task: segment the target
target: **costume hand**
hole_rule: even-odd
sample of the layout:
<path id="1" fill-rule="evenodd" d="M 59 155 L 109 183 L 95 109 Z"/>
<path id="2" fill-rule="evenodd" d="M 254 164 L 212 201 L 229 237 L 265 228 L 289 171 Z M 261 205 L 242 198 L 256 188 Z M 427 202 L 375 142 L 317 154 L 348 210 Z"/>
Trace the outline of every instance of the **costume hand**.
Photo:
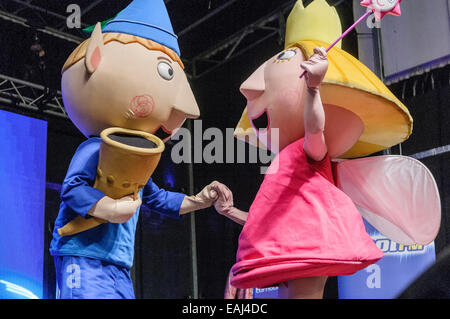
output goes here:
<path id="1" fill-rule="evenodd" d="M 215 181 L 203 188 L 201 192 L 196 195 L 190 196 L 186 196 L 183 201 L 180 208 L 180 214 L 183 214 L 198 210 L 207 208 L 213 205 L 215 201 L 216 201 L 218 197 L 218 193 L 215 187 L 222 184 L 216 181 Z"/>
<path id="2" fill-rule="evenodd" d="M 216 185 L 222 185 L 222 184 L 216 181 L 213 181 L 213 182 L 206 186 L 197 196 L 203 198 L 203 200 L 209 202 L 211 206 L 218 198 L 218 194 L 216 190 L 215 189 Z"/>
<path id="3" fill-rule="evenodd" d="M 216 211 L 220 214 L 225 215 L 234 204 L 233 199 L 233 195 L 231 191 L 229 190 L 227 186 L 218 182 L 214 182 L 211 186 L 211 190 L 217 193 L 218 195 L 216 202 L 214 204 Z"/>
<path id="4" fill-rule="evenodd" d="M 309 60 L 302 63 L 301 66 L 307 72 L 305 76 L 307 85 L 310 88 L 317 88 L 322 82 L 328 69 L 328 60 L 326 50 L 322 47 L 314 47 L 314 53 Z"/>
<path id="5" fill-rule="evenodd" d="M 248 217 L 248 213 L 240 210 L 234 207 L 233 195 L 231 191 L 223 184 L 217 183 L 211 187 L 213 191 L 217 192 L 218 196 L 217 200 L 214 204 L 216 211 L 220 214 L 232 220 L 241 225 L 244 225 Z"/>
<path id="6" fill-rule="evenodd" d="M 97 202 L 97 203 L 89 212 L 90 215 L 107 221 L 113 223 L 124 223 L 128 221 L 136 212 L 142 203 L 141 199 L 139 197 L 136 201 L 132 196 L 127 196 L 117 200 L 115 200 L 107 196 L 105 196 Z"/>

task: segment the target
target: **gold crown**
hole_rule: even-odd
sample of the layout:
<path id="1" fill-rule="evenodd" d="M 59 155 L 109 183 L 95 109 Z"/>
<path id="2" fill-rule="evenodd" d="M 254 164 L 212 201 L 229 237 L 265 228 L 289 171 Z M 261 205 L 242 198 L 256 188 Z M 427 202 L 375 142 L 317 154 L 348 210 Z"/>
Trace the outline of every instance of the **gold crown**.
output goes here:
<path id="1" fill-rule="evenodd" d="M 285 49 L 301 41 L 308 40 L 318 40 L 330 44 L 340 37 L 342 31 L 342 27 L 340 19 L 334 7 L 329 6 L 325 0 L 315 0 L 304 9 L 303 0 L 298 0 L 290 14 L 287 20 L 286 26 Z M 336 45 L 341 49 L 341 41 Z"/>

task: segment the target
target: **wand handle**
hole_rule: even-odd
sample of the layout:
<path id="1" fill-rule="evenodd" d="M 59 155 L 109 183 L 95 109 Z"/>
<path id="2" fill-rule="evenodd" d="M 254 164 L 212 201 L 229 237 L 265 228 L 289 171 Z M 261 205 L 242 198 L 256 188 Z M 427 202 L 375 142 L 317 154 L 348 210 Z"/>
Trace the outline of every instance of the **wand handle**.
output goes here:
<path id="1" fill-rule="evenodd" d="M 363 20 L 372 13 L 372 10 L 369 10 L 361 17 L 350 27 L 332 44 L 326 49 L 326 52 L 328 52 L 343 38 L 350 32 Z M 300 78 L 304 78 L 302 77 L 307 73 L 306 69 L 301 75 Z"/>

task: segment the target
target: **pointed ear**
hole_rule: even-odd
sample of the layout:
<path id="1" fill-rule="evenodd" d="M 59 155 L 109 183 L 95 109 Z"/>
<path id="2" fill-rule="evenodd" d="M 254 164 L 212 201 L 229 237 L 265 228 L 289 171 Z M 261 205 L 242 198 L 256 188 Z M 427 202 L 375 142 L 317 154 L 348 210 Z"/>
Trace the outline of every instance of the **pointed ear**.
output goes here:
<path id="1" fill-rule="evenodd" d="M 90 74 L 94 73 L 100 65 L 103 55 L 103 51 L 104 45 L 102 32 L 100 23 L 97 23 L 89 41 L 86 53 L 85 60 L 85 64 L 87 69 Z"/>

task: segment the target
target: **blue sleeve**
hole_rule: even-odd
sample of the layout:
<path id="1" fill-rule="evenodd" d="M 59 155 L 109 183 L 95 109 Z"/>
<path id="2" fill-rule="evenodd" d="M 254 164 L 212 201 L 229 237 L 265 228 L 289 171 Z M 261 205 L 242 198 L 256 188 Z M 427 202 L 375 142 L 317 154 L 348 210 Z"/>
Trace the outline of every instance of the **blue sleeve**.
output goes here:
<path id="1" fill-rule="evenodd" d="M 181 217 L 179 213 L 181 205 L 186 195 L 181 193 L 167 191 L 163 189 L 160 189 L 157 185 L 152 182 L 151 178 L 144 188 L 142 197 L 142 201 L 144 205 L 153 210 L 163 215 L 166 215 L 176 219 Z"/>
<path id="2" fill-rule="evenodd" d="M 61 189 L 61 200 L 70 208 L 75 212 L 85 218 L 90 208 L 96 204 L 105 194 L 99 190 L 92 187 L 94 183 L 96 175 L 99 155 L 100 142 L 95 139 L 90 139 L 79 146 L 72 159 Z"/>

